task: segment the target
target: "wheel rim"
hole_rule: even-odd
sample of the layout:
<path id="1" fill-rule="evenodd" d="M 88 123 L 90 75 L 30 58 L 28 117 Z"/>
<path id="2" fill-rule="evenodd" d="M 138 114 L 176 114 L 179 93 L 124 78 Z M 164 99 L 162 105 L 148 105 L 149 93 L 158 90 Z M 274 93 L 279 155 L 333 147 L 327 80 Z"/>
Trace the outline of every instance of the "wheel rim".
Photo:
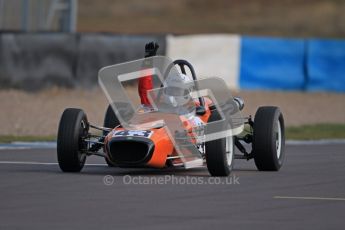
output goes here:
<path id="1" fill-rule="evenodd" d="M 226 158 L 228 166 L 231 166 L 232 165 L 233 157 L 234 152 L 233 151 L 234 147 L 233 149 L 233 137 L 231 136 L 225 138 L 226 140 Z"/>
<path id="2" fill-rule="evenodd" d="M 281 153 L 281 144 L 282 134 L 280 122 L 278 119 L 277 121 L 275 133 L 276 139 L 275 141 L 276 145 L 276 151 L 277 157 L 279 160 Z"/>

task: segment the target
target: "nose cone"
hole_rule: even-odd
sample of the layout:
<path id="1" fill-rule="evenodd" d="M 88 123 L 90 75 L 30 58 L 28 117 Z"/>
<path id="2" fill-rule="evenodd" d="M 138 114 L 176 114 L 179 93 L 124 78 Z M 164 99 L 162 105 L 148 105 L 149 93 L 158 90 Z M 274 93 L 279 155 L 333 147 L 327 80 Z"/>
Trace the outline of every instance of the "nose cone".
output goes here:
<path id="1" fill-rule="evenodd" d="M 119 165 L 145 165 L 151 158 L 154 151 L 154 144 L 151 140 L 147 138 L 137 137 L 128 137 L 123 136 L 119 137 L 114 137 L 109 141 L 107 146 L 111 160 Z"/>

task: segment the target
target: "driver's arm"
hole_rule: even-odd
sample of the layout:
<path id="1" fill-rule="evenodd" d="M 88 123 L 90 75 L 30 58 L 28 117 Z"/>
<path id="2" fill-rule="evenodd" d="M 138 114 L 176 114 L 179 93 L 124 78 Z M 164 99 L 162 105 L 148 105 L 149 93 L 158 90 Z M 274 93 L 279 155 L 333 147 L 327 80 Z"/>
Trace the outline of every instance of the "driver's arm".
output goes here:
<path id="1" fill-rule="evenodd" d="M 147 95 L 147 91 L 153 89 L 152 76 L 153 75 L 150 75 L 142 77 L 139 79 L 138 88 L 138 92 L 141 100 L 141 104 L 145 106 L 151 106 Z M 159 47 L 160 46 L 156 43 L 152 42 L 145 44 L 145 58 L 155 56 Z"/>

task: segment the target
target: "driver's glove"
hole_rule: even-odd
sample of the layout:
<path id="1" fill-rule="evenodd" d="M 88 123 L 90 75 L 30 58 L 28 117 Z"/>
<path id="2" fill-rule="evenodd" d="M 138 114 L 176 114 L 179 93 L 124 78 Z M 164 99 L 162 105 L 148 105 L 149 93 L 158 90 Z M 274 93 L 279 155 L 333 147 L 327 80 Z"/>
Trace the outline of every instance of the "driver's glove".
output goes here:
<path id="1" fill-rule="evenodd" d="M 151 43 L 147 43 L 145 46 L 145 58 L 155 56 L 157 53 L 157 49 L 158 51 L 159 45 L 155 42 L 149 42 Z"/>

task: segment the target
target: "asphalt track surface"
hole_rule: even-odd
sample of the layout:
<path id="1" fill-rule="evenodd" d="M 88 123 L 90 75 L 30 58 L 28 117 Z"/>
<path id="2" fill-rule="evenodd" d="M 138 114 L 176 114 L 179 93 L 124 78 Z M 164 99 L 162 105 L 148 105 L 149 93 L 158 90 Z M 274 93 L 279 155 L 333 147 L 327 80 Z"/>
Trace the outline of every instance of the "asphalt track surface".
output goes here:
<path id="1" fill-rule="evenodd" d="M 207 169 L 177 170 L 129 169 L 109 168 L 105 166 L 102 158 L 90 157 L 82 173 L 78 174 L 62 173 L 56 163 L 56 149 L 0 150 L 0 229 L 152 229 L 306 229 L 345 229 L 345 144 L 324 144 L 320 145 L 287 145 L 285 166 L 278 172 L 257 172 L 253 161 L 236 160 L 232 176 L 214 182 L 219 184 L 210 184 Z"/>

